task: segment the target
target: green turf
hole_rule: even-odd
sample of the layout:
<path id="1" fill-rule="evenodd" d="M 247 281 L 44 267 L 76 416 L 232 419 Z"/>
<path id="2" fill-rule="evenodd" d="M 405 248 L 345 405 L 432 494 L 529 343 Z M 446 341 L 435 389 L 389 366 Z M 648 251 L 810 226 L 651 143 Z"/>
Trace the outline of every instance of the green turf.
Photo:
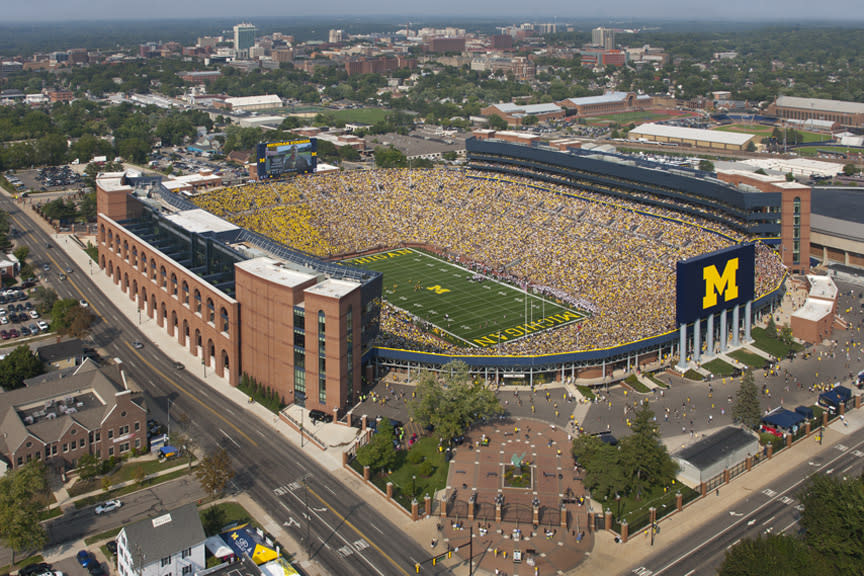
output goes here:
<path id="1" fill-rule="evenodd" d="M 702 364 L 702 367 L 717 376 L 723 377 L 732 375 L 735 371 L 735 367 L 728 363 L 720 359 L 715 359 Z"/>
<path id="2" fill-rule="evenodd" d="M 632 122 L 649 122 L 669 117 L 670 114 L 645 111 L 634 111 L 632 112 L 626 112 L 618 114 L 612 114 L 588 117 L 585 119 L 589 124 L 602 123 L 611 123 L 628 124 Z"/>
<path id="3" fill-rule="evenodd" d="M 481 282 L 472 282 L 473 272 L 424 253 L 404 248 L 346 260 L 347 264 L 383 272 L 383 297 L 391 304 L 413 314 L 432 325 L 429 331 L 460 345 L 468 347 L 491 347 L 500 342 L 518 339 L 527 335 L 581 320 L 586 314 L 539 297 L 528 294 L 514 287 L 488 279 Z"/>
<path id="4" fill-rule="evenodd" d="M 325 114 L 333 116 L 336 120 L 340 120 L 346 122 L 356 122 L 368 124 L 375 124 L 385 120 L 388 111 L 380 108 L 361 108 L 353 109 L 347 108 L 339 110 L 325 110 Z"/>
<path id="5" fill-rule="evenodd" d="M 768 362 L 768 360 L 757 354 L 744 350 L 736 350 L 728 353 L 727 355 L 752 368 L 763 368 Z"/>

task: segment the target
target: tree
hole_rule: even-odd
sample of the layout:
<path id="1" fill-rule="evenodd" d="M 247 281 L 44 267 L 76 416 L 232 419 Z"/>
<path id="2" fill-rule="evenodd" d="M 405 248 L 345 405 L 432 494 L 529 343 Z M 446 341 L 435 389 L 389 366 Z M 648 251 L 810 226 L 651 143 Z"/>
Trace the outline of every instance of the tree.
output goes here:
<path id="1" fill-rule="evenodd" d="M 499 116 L 493 114 L 488 117 L 488 124 L 489 128 L 496 130 L 505 130 L 508 128 L 508 124 L 506 120 Z"/>
<path id="2" fill-rule="evenodd" d="M 421 375 L 417 388 L 417 398 L 408 405 L 415 420 L 423 426 L 434 426 L 435 432 L 443 441 L 448 442 L 453 438 L 463 433 L 466 428 L 476 421 L 488 418 L 501 413 L 503 409 L 493 391 L 485 387 L 480 381 L 473 379 L 466 364 L 456 361 L 445 365 L 444 376 L 440 376 L 427 372 Z"/>
<path id="3" fill-rule="evenodd" d="M 746 152 L 757 152 L 757 148 L 754 142 L 752 140 L 747 144 L 746 148 Z"/>
<path id="4" fill-rule="evenodd" d="M 107 476 L 104 476 L 102 479 L 101 485 L 104 492 L 108 492 L 111 488 L 112 487 L 112 483 L 111 479 Z"/>
<path id="5" fill-rule="evenodd" d="M 732 410 L 733 421 L 742 423 L 749 428 L 754 429 L 759 426 L 761 419 L 761 411 L 758 390 L 754 382 L 752 372 L 749 370 L 744 373 L 741 384 L 737 393 L 735 403 Z"/>
<path id="6" fill-rule="evenodd" d="M 19 261 L 23 265 L 28 257 L 30 250 L 28 246 L 24 245 L 18 245 L 13 252 L 13 254 Z"/>
<path id="7" fill-rule="evenodd" d="M 860 171 L 856 165 L 852 163 L 848 163 L 843 166 L 843 171 L 844 175 L 849 176 L 853 176 L 860 172 Z"/>
<path id="8" fill-rule="evenodd" d="M 37 311 L 42 315 L 48 315 L 53 309 L 54 304 L 57 302 L 58 298 L 57 294 L 52 289 L 41 286 L 38 286 L 34 292 L 33 297 Z"/>
<path id="9" fill-rule="evenodd" d="M 786 173 L 785 178 L 787 182 L 791 182 L 795 180 L 794 175 L 790 172 L 788 173 Z"/>
<path id="10" fill-rule="evenodd" d="M 700 159 L 698 166 L 699 170 L 707 172 L 714 172 L 715 168 L 714 164 L 712 161 L 705 159 Z"/>
<path id="11" fill-rule="evenodd" d="M 745 539 L 726 551 L 725 559 L 718 572 L 718 576 L 787 576 L 791 574 L 798 576 L 816 576 L 825 572 L 820 570 L 814 554 L 805 543 L 791 536 L 771 534 L 763 538 Z"/>
<path id="12" fill-rule="evenodd" d="M 398 456 L 394 444 L 395 434 L 391 423 L 388 418 L 384 418 L 377 424 L 377 430 L 368 443 L 361 447 L 357 451 L 357 461 L 362 466 L 368 466 L 374 471 L 386 470 L 391 468 L 398 462 Z"/>
<path id="13" fill-rule="evenodd" d="M 621 461 L 621 453 L 616 447 L 603 441 L 596 436 L 582 434 L 573 441 L 573 454 L 575 459 L 585 471 L 584 482 L 596 501 L 601 501 L 612 497 L 617 493 L 626 493 L 627 483 Z"/>
<path id="14" fill-rule="evenodd" d="M 823 572 L 841 576 L 861 575 L 861 568 L 864 564 L 864 478 L 858 477 L 844 479 L 818 474 L 811 477 L 805 485 L 799 499 L 804 508 L 801 518 L 801 524 L 806 532 L 806 542 L 821 555 L 824 562 L 829 568 Z"/>
<path id="15" fill-rule="evenodd" d="M 32 461 L 0 478 L 0 538 L 12 551 L 12 561 L 14 565 L 16 552 L 37 550 L 43 546 L 46 540 L 46 533 L 40 522 L 40 516 L 47 500 L 47 482 L 44 464 L 40 461 Z"/>
<path id="16" fill-rule="evenodd" d="M 221 448 L 208 454 L 200 461 L 198 466 L 195 470 L 195 475 L 204 489 L 214 497 L 223 493 L 228 483 L 234 476 L 234 472 L 231 466 L 230 458 L 224 448 Z"/>
<path id="17" fill-rule="evenodd" d="M 645 402 L 634 414 L 631 429 L 633 433 L 629 436 L 621 440 L 621 462 L 629 484 L 628 488 L 630 492 L 639 495 L 651 487 L 671 484 L 679 467 L 670 457 L 665 445 L 661 441 L 654 413 Z"/>
<path id="18" fill-rule="evenodd" d="M 0 361 L 0 385 L 3 389 L 8 390 L 23 387 L 23 380 L 44 373 L 44 367 L 42 362 L 34 352 L 27 345 L 20 345 Z"/>
<path id="19" fill-rule="evenodd" d="M 93 320 L 93 316 L 87 308 L 83 308 L 77 300 L 73 299 L 63 299 L 55 301 L 51 311 L 52 323 L 54 330 L 59 334 L 80 338 L 87 335 Z"/>
<path id="20" fill-rule="evenodd" d="M 378 167 L 382 168 L 407 167 L 407 160 L 405 155 L 399 150 L 392 146 L 386 147 L 377 147 L 374 152 L 375 162 Z"/>
<path id="21" fill-rule="evenodd" d="M 83 455 L 79 460 L 78 465 L 78 469 L 79 477 L 83 480 L 85 480 L 96 477 L 100 473 L 102 465 L 98 457 L 93 454 L 87 454 Z"/>

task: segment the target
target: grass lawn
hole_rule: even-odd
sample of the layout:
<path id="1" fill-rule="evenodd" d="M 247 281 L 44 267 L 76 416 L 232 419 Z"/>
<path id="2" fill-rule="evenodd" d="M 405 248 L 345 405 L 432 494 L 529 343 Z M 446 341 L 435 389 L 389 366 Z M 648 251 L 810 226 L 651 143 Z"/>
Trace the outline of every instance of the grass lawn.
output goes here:
<path id="1" fill-rule="evenodd" d="M 424 328 L 458 345 L 469 347 L 491 347 L 500 341 L 515 340 L 532 333 L 579 321 L 586 317 L 584 313 L 487 278 L 480 282 L 473 281 L 474 273 L 464 268 L 416 250 L 404 248 L 346 260 L 347 264 L 383 272 L 383 296 L 390 303 L 426 321 L 430 326 Z"/>
<path id="2" fill-rule="evenodd" d="M 709 370 L 712 374 L 723 377 L 730 376 L 735 371 L 735 367 L 728 363 L 720 359 L 715 359 L 701 365 L 703 368 Z"/>
<path id="3" fill-rule="evenodd" d="M 89 536 L 85 538 L 84 542 L 88 545 L 105 540 L 112 539 L 119 533 L 122 528 L 122 526 L 95 535 Z M 110 557 L 110 555 L 106 555 L 106 557 Z"/>
<path id="4" fill-rule="evenodd" d="M 107 500 L 115 498 L 149 487 L 176 479 L 192 472 L 187 466 L 180 470 L 173 472 L 147 480 L 141 484 L 135 483 L 129 485 L 121 488 L 111 490 L 90 497 L 75 501 L 75 507 L 79 509 Z"/>
<path id="5" fill-rule="evenodd" d="M 801 345 L 795 342 L 787 345 L 763 328 L 759 327 L 754 327 L 751 331 L 751 335 L 755 341 L 755 346 L 767 352 L 777 358 L 783 358 L 793 351 L 797 352 L 802 349 Z"/>
<path id="6" fill-rule="evenodd" d="M 856 154 L 861 150 L 844 147 L 826 147 L 824 148 L 816 146 L 818 147 L 798 147 L 793 151 L 800 156 L 813 157 L 825 154 L 829 156 L 834 157 L 839 154 L 843 154 L 847 155 Z"/>
<path id="7" fill-rule="evenodd" d="M 432 498 L 435 492 L 446 486 L 448 466 L 443 454 L 439 452 L 437 439 L 430 437 L 420 438 L 408 451 L 401 451 L 398 464 L 390 475 L 385 475 L 373 473 L 370 479 L 382 492 L 386 492 L 386 485 L 388 481 L 393 483 L 393 491 L 394 499 L 404 508 L 410 512 L 412 497 L 416 497 L 421 504 L 426 493 Z M 415 451 L 424 458 L 416 464 L 412 464 L 407 456 Z M 354 459 L 352 465 L 362 476 L 362 468 Z M 424 476 L 423 472 L 430 470 L 430 474 Z M 431 468 L 424 463 L 428 462 Z"/>
<path id="8" fill-rule="evenodd" d="M 653 374 L 648 374 L 647 377 L 658 386 L 662 388 L 668 388 L 669 386 L 668 384 L 660 380 Z"/>
<path id="9" fill-rule="evenodd" d="M 728 353 L 729 356 L 752 368 L 762 368 L 768 361 L 767 359 L 757 354 L 741 349 Z"/>
<path id="10" fill-rule="evenodd" d="M 664 492 L 662 487 L 655 487 L 651 493 L 642 495 L 639 499 L 632 495 L 621 498 L 621 514 L 619 519 L 618 514 L 618 503 L 613 499 L 607 500 L 605 506 L 609 508 L 615 516 L 614 527 L 620 529 L 620 520 L 628 520 L 629 534 L 633 534 L 638 530 L 648 525 L 650 518 L 650 509 L 653 505 L 657 510 L 657 519 L 661 518 L 675 509 L 676 492 L 680 491 L 684 497 L 685 503 L 695 495 L 695 491 L 684 485 L 676 483 L 672 488 Z"/>
<path id="11" fill-rule="evenodd" d="M 172 459 L 167 459 L 163 461 L 155 460 L 128 460 L 123 462 L 120 468 L 108 476 L 112 485 L 116 485 L 123 482 L 135 479 L 139 467 L 143 469 L 145 475 L 149 475 L 183 464 L 184 460 Z M 74 497 L 94 490 L 101 489 L 102 485 L 102 481 L 101 477 L 84 480 L 79 479 L 69 490 L 70 496 Z"/>
<path id="12" fill-rule="evenodd" d="M 704 376 L 700 373 L 692 369 L 690 369 L 685 372 L 684 377 L 690 380 L 699 381 L 704 380 Z"/>
<path id="13" fill-rule="evenodd" d="M 378 108 L 359 108 L 353 109 L 330 110 L 322 111 L 324 114 L 332 116 L 336 119 L 346 122 L 358 122 L 373 125 L 384 120 L 389 111 Z"/>
<path id="14" fill-rule="evenodd" d="M 588 400 L 595 400 L 596 396 L 590 387 L 585 385 L 577 385 L 577 389 L 582 395 L 584 397 Z"/>
<path id="15" fill-rule="evenodd" d="M 630 373 L 625 380 L 625 383 L 639 393 L 649 393 L 650 389 L 641 382 L 636 375 Z"/>
<path id="16" fill-rule="evenodd" d="M 207 536 L 212 536 L 219 533 L 227 526 L 234 524 L 242 524 L 248 522 L 252 522 L 252 517 L 244 507 L 238 503 L 229 501 L 220 503 L 198 511 Z"/>
<path id="17" fill-rule="evenodd" d="M 773 132 L 773 127 L 766 126 L 759 124 L 742 124 L 737 124 L 726 125 L 715 127 L 714 130 L 726 132 L 734 132 L 752 134 L 764 137 L 770 137 Z"/>

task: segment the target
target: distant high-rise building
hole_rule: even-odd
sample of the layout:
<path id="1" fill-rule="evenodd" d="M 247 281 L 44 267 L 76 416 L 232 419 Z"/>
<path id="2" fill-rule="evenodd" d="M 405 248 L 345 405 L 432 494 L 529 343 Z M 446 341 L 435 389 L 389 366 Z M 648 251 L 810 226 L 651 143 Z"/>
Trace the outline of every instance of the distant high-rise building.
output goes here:
<path id="1" fill-rule="evenodd" d="M 233 27 L 234 33 L 234 44 L 235 56 L 238 58 L 248 58 L 250 48 L 255 45 L 255 35 L 257 30 L 255 26 L 249 23 L 241 23 Z"/>
<path id="2" fill-rule="evenodd" d="M 601 47 L 605 49 L 610 50 L 615 48 L 615 30 L 602 27 L 592 29 L 592 45 Z"/>
<path id="3" fill-rule="evenodd" d="M 344 39 L 344 31 L 340 29 L 331 29 L 329 32 L 329 43 L 341 43 Z"/>

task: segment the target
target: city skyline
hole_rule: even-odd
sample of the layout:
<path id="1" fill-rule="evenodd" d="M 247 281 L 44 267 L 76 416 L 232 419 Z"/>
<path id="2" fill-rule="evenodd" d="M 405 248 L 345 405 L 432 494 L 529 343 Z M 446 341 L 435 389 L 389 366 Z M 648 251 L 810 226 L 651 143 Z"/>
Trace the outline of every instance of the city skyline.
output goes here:
<path id="1" fill-rule="evenodd" d="M 767 0 L 757 3 L 735 0 L 721 4 L 703 2 L 697 7 L 683 0 L 672 0 L 659 6 L 633 0 L 622 0 L 614 4 L 577 5 L 561 0 L 546 0 L 532 4 L 531 11 L 526 11 L 525 4 L 511 0 L 478 0 L 467 5 L 453 0 L 444 0 L 434 3 L 408 3 L 391 0 L 372 0 L 359 7 L 357 3 L 344 0 L 332 0 L 325 4 L 310 4 L 298 9 L 273 0 L 259 0 L 251 9 L 240 10 L 236 3 L 223 0 L 182 2 L 155 0 L 145 4 L 123 0 L 115 2 L 107 0 L 83 1 L 46 0 L 38 4 L 18 3 L 5 7 L 4 18 L 7 22 L 107 20 L 147 20 L 156 17 L 174 19 L 209 17 L 248 19 L 272 17 L 282 18 L 286 17 L 347 16 L 408 17 L 440 17 L 451 12 L 454 19 L 481 16 L 488 18 L 516 18 L 532 21 L 557 19 L 562 22 L 567 20 L 639 18 L 645 19 L 692 20 L 748 20 L 789 22 L 810 20 L 847 22 L 858 6 L 850 0 L 841 0 L 827 4 L 816 4 L 802 0 L 787 1 Z"/>

